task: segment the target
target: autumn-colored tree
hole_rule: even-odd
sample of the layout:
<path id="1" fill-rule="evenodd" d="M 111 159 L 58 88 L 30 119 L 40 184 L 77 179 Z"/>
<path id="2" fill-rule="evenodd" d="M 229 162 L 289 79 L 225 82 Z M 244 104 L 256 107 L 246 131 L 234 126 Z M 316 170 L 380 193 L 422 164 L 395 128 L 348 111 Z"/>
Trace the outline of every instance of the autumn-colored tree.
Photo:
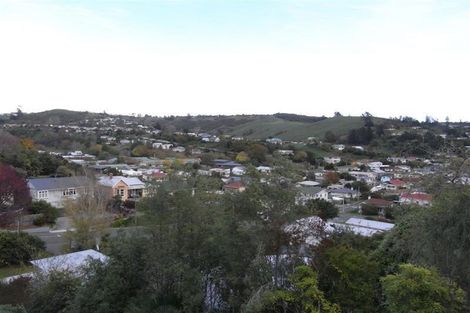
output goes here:
<path id="1" fill-rule="evenodd" d="M 324 180 L 328 185 L 337 183 L 339 181 L 339 177 L 337 173 L 333 171 L 330 171 L 325 174 Z"/>
<path id="2" fill-rule="evenodd" d="M 8 223 L 10 215 L 9 213 L 16 210 L 29 207 L 31 203 L 31 197 L 27 185 L 26 180 L 22 177 L 11 167 L 7 165 L 0 165 L 0 225 Z"/>
<path id="3" fill-rule="evenodd" d="M 20 142 L 22 147 L 27 150 L 32 150 L 34 147 L 34 143 L 32 139 L 28 138 L 23 138 L 25 139 L 21 139 Z"/>
<path id="4" fill-rule="evenodd" d="M 236 161 L 242 163 L 248 162 L 250 158 L 249 157 L 247 153 L 243 151 L 242 151 L 238 153 L 236 157 Z"/>

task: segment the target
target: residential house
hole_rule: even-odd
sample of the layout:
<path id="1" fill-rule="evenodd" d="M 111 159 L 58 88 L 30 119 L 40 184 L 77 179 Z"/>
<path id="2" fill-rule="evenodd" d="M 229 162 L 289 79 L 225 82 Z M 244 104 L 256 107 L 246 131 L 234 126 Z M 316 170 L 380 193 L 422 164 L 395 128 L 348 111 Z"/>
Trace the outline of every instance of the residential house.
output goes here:
<path id="1" fill-rule="evenodd" d="M 408 188 L 409 186 L 409 184 L 399 179 L 392 179 L 389 181 L 389 185 L 396 187 L 394 188 L 390 188 L 390 190 L 395 190 Z M 387 189 L 389 189 L 388 187 Z"/>
<path id="2" fill-rule="evenodd" d="M 372 184 L 374 184 L 377 180 L 378 175 L 374 172 L 368 172 L 354 171 L 350 171 L 349 174 L 354 177 L 359 181 L 361 181 L 371 185 Z"/>
<path id="3" fill-rule="evenodd" d="M 236 166 L 238 167 L 233 167 L 232 170 L 232 174 L 234 175 L 241 176 L 245 174 L 246 172 L 246 168 L 243 166 Z"/>
<path id="4" fill-rule="evenodd" d="M 108 194 L 110 197 L 119 196 L 121 197 L 121 200 L 125 201 L 131 199 L 138 199 L 146 196 L 146 190 L 145 185 L 140 179 L 135 177 L 113 176 L 104 176 L 99 178 L 98 183 Z"/>
<path id="5" fill-rule="evenodd" d="M 81 195 L 85 193 L 90 186 L 91 181 L 86 176 L 74 176 L 72 177 L 60 177 L 34 178 L 28 179 L 28 185 L 32 199 L 35 200 L 43 200 L 56 207 L 63 207 L 66 201 L 76 199 Z"/>
<path id="6" fill-rule="evenodd" d="M 176 152 L 183 153 L 186 151 L 185 147 L 181 146 L 179 146 L 172 148 L 172 151 Z"/>
<path id="7" fill-rule="evenodd" d="M 341 201 L 343 202 L 348 199 L 358 199 L 360 195 L 360 192 L 356 190 L 345 188 L 341 188 L 337 189 L 333 189 L 329 190 L 329 198 L 333 200 L 334 201 Z"/>
<path id="8" fill-rule="evenodd" d="M 168 176 L 165 172 L 157 171 L 152 171 L 152 172 L 144 174 L 143 179 L 148 180 L 146 181 L 162 182 L 168 180 Z"/>
<path id="9" fill-rule="evenodd" d="M 256 170 L 261 173 L 268 174 L 270 174 L 272 170 L 272 168 L 268 166 L 259 166 L 255 168 L 257 169 Z"/>
<path id="10" fill-rule="evenodd" d="M 330 164 L 337 164 L 341 162 L 341 157 L 333 156 L 329 157 L 325 157 L 323 158 L 325 163 Z"/>
<path id="11" fill-rule="evenodd" d="M 352 146 L 352 148 L 360 151 L 364 151 L 364 147 L 362 146 Z"/>
<path id="12" fill-rule="evenodd" d="M 332 148 L 338 151 L 343 151 L 345 149 L 345 145 L 343 144 L 336 144 L 332 145 Z"/>
<path id="13" fill-rule="evenodd" d="M 280 155 L 286 156 L 290 156 L 294 155 L 294 151 L 292 150 L 283 150 L 279 149 L 281 150 L 276 150 L 276 152 Z"/>
<path id="14" fill-rule="evenodd" d="M 172 143 L 166 142 L 156 142 L 152 144 L 152 148 L 156 149 L 169 150 L 174 146 Z"/>
<path id="15" fill-rule="evenodd" d="M 280 145 L 283 143 L 282 139 L 274 137 L 272 138 L 270 138 L 266 139 L 266 142 L 271 144 Z"/>
<path id="16" fill-rule="evenodd" d="M 298 193 L 296 197 L 296 203 L 300 204 L 304 204 L 309 201 L 312 200 L 323 200 L 328 201 L 329 199 L 329 194 L 327 190 L 322 188 L 318 186 L 298 186 L 297 189 L 298 189 Z"/>
<path id="17" fill-rule="evenodd" d="M 246 188 L 242 181 L 231 181 L 223 186 L 223 190 L 226 191 L 230 191 L 241 192 L 245 191 Z"/>
<path id="18" fill-rule="evenodd" d="M 377 198 L 370 198 L 362 203 L 361 208 L 361 213 L 362 213 L 366 212 L 363 210 L 372 209 L 377 210 L 377 214 L 384 216 L 387 209 L 391 208 L 393 206 L 393 202 L 391 201 L 386 200 Z"/>
<path id="19" fill-rule="evenodd" d="M 428 206 L 431 204 L 432 200 L 432 195 L 426 193 L 418 192 L 414 192 L 412 193 L 402 193 L 399 198 L 399 203 L 402 204 L 415 204 L 421 206 Z"/>

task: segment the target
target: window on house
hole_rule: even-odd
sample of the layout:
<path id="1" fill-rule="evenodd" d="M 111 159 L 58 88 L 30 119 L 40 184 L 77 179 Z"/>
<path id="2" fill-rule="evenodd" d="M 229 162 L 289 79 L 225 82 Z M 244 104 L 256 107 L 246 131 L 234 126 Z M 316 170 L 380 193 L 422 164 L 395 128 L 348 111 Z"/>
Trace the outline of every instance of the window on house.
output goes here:
<path id="1" fill-rule="evenodd" d="M 125 195 L 125 190 L 123 189 L 119 189 L 119 194 L 121 197 Z"/>
<path id="2" fill-rule="evenodd" d="M 76 189 L 74 188 L 69 188 L 65 190 L 64 189 L 63 194 L 65 196 L 71 196 L 76 195 Z"/>
<path id="3" fill-rule="evenodd" d="M 41 190 L 43 191 L 38 191 L 38 194 L 37 192 L 38 199 L 47 199 L 48 197 L 48 191 L 46 190 Z"/>

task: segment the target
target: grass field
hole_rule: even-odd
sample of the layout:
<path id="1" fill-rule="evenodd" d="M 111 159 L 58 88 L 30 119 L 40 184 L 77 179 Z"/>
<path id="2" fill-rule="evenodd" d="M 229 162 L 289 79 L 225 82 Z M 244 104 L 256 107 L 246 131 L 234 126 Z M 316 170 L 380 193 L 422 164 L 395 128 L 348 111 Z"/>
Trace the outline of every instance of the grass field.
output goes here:
<path id="1" fill-rule="evenodd" d="M 304 140 L 310 137 L 316 137 L 322 139 L 327 131 L 331 131 L 337 135 L 345 135 L 352 129 L 361 127 L 363 124 L 361 117 L 335 117 L 311 123 L 289 121 L 274 117 L 267 117 L 248 122 L 238 126 L 234 127 L 227 132 L 233 135 L 242 136 L 252 139 L 264 139 L 270 137 L 278 137 L 284 140 Z M 382 119 L 375 119 L 375 122 L 379 122 Z"/>
<path id="2" fill-rule="evenodd" d="M 0 279 L 25 273 L 33 271 L 33 267 L 29 265 L 25 265 L 23 266 L 17 266 L 1 267 L 0 270 Z"/>

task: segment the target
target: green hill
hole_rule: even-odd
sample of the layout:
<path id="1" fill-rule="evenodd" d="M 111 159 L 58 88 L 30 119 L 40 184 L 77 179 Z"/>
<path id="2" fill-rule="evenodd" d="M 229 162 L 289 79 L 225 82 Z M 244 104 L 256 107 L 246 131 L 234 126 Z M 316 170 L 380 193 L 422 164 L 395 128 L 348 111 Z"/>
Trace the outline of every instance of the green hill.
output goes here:
<path id="1" fill-rule="evenodd" d="M 278 137 L 284 140 L 304 140 L 310 137 L 323 138 L 326 132 L 330 131 L 339 136 L 346 135 L 350 130 L 363 126 L 362 118 L 357 116 L 342 116 L 329 118 L 280 113 L 272 115 L 237 115 L 225 116 L 221 115 L 207 116 L 176 116 L 164 117 L 111 115 L 104 113 L 81 112 L 57 109 L 36 113 L 25 113 L 10 120 L 20 123 L 53 125 L 64 124 L 80 124 L 87 120 L 92 124 L 97 120 L 108 117 L 123 117 L 127 120 L 131 120 L 137 123 L 152 126 L 159 124 L 163 128 L 175 131 L 209 132 L 215 134 L 225 134 L 253 139 L 265 139 L 269 137 Z M 374 123 L 383 123 L 388 119 L 374 118 Z"/>
<path id="2" fill-rule="evenodd" d="M 25 123 L 50 124 L 65 124 L 78 123 L 87 119 L 91 119 L 108 116 L 107 114 L 103 113 L 82 112 L 78 111 L 74 111 L 59 109 L 50 110 L 36 113 L 26 113 L 19 116 L 15 119 L 19 122 Z"/>
<path id="3" fill-rule="evenodd" d="M 361 117 L 333 117 L 314 122 L 300 122 L 290 121 L 271 116 L 244 123 L 230 129 L 226 132 L 236 136 L 243 136 L 252 139 L 264 139 L 270 137 L 278 137 L 285 140 L 302 140 L 311 137 L 323 138 L 326 132 L 330 131 L 339 136 L 347 134 L 351 129 L 362 127 L 363 123 Z M 379 118 L 374 118 L 374 122 L 379 123 L 386 120 Z"/>

